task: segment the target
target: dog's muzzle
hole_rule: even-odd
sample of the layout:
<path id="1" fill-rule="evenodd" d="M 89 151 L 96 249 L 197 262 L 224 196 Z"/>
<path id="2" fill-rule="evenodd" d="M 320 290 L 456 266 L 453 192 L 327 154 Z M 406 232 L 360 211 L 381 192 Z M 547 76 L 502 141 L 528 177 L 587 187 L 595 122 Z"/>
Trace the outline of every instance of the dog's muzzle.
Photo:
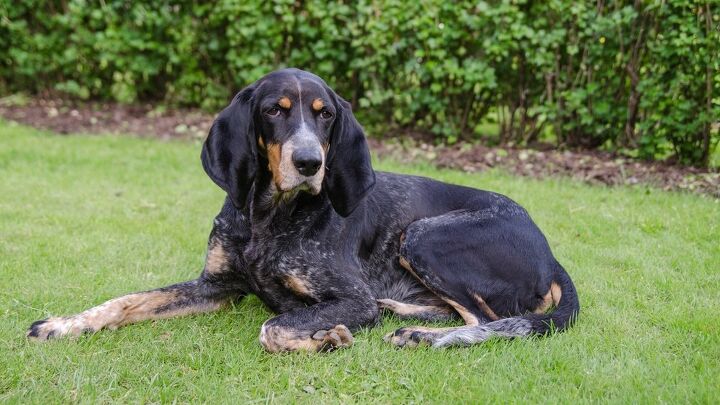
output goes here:
<path id="1" fill-rule="evenodd" d="M 316 137 L 312 134 L 304 134 L 301 132 L 300 136 L 295 136 L 283 145 L 282 150 L 282 158 L 280 163 L 281 181 L 277 186 L 281 193 L 293 191 L 306 190 L 315 195 L 320 193 L 325 172 L 324 165 L 326 157 L 322 148 Z"/>

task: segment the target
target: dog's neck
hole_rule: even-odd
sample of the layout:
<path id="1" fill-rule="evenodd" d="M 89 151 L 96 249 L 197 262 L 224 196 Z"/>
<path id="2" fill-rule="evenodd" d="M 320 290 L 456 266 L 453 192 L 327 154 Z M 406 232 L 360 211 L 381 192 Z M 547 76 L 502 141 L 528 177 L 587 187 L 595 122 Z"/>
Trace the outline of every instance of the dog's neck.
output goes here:
<path id="1" fill-rule="evenodd" d="M 250 218 L 253 234 L 271 232 L 277 226 L 291 225 L 297 218 L 296 212 L 303 211 L 299 218 L 305 221 L 309 220 L 310 213 L 320 214 L 324 205 L 329 206 L 329 201 L 323 191 L 318 195 L 311 195 L 307 190 L 300 188 L 284 192 L 279 191 L 272 180 L 271 176 L 260 173 L 255 180 L 252 192 L 252 199 L 248 205 L 249 209 L 248 216 Z"/>

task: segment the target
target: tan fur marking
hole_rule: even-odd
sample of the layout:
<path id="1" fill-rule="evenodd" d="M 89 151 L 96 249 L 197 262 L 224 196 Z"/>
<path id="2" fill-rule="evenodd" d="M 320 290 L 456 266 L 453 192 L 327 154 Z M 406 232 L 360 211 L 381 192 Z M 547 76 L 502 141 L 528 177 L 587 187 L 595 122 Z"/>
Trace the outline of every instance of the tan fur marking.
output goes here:
<path id="1" fill-rule="evenodd" d="M 402 329 L 406 332 L 410 333 L 415 332 L 425 332 L 429 333 L 442 332 L 451 330 L 456 329 L 456 327 L 434 328 L 418 326 L 414 326 L 410 327 L 403 327 Z"/>
<path id="2" fill-rule="evenodd" d="M 97 318 L 103 322 L 105 322 L 107 327 L 112 328 L 143 320 L 154 319 L 164 319 L 177 316 L 185 315 L 213 310 L 220 308 L 224 304 L 219 302 L 207 303 L 201 306 L 184 306 L 156 313 L 155 311 L 176 301 L 178 297 L 176 292 L 151 291 L 153 292 L 138 293 L 128 295 L 109 301 L 101 306 L 109 307 L 97 314 Z M 119 309 L 122 314 L 117 314 Z"/>
<path id="3" fill-rule="evenodd" d="M 292 103 L 290 99 L 287 97 L 283 97 L 279 99 L 278 104 L 281 107 L 285 109 L 289 109 L 292 107 Z"/>
<path id="4" fill-rule="evenodd" d="M 440 297 L 454 308 L 460 315 L 468 326 L 474 326 L 479 325 L 479 321 L 477 317 L 470 312 L 469 310 L 458 303 L 450 299 L 444 297 Z"/>
<path id="5" fill-rule="evenodd" d="M 302 279 L 295 276 L 289 275 L 284 281 L 285 285 L 290 289 L 297 293 L 297 294 L 307 296 L 312 296 L 311 291 L 306 281 Z"/>
<path id="6" fill-rule="evenodd" d="M 401 255 L 399 258 L 399 262 L 402 267 L 409 271 L 414 275 L 417 277 L 417 276 L 412 269 L 409 262 L 403 257 Z"/>
<path id="7" fill-rule="evenodd" d="M 555 306 L 558 306 L 560 302 L 562 295 L 561 288 L 556 282 L 552 282 L 550 291 L 551 293 L 553 302 Z"/>
<path id="8" fill-rule="evenodd" d="M 121 326 L 141 319 L 156 319 L 155 313 L 153 315 L 154 310 L 170 304 L 178 298 L 176 292 L 151 292 L 135 294 L 119 298 L 122 300 L 115 305 L 121 307 L 123 314 L 122 319 L 118 322 L 117 326 Z M 104 311 L 104 315 L 112 314 L 113 311 Z"/>
<path id="9" fill-rule="evenodd" d="M 313 110 L 317 112 L 318 111 L 319 111 L 324 107 L 324 103 L 322 99 L 318 98 L 317 98 L 313 100 L 312 105 Z"/>
<path id="10" fill-rule="evenodd" d="M 319 341 L 315 341 L 311 338 L 297 338 L 297 331 L 281 328 L 274 327 L 265 329 L 261 332 L 260 339 L 261 343 L 268 352 L 275 353 L 286 351 L 296 351 L 300 350 L 317 351 L 320 343 Z"/>
<path id="11" fill-rule="evenodd" d="M 269 165 L 268 167 L 272 174 L 275 184 L 279 189 L 283 178 L 282 174 L 280 170 L 281 156 L 281 146 L 278 144 L 271 144 L 267 146 L 267 150 Z"/>
<path id="12" fill-rule="evenodd" d="M 221 243 L 217 243 L 209 249 L 207 255 L 205 269 L 208 273 L 215 274 L 224 272 L 227 267 L 228 259 L 227 255 Z"/>
<path id="13" fill-rule="evenodd" d="M 266 146 L 262 138 L 258 138 L 258 144 L 261 149 L 265 150 L 266 148 Z"/>
<path id="14" fill-rule="evenodd" d="M 552 292 L 551 290 L 547 290 L 549 291 L 543 296 L 543 300 L 542 301 L 539 305 L 533 312 L 537 314 L 544 314 L 553 305 Z"/>
<path id="15" fill-rule="evenodd" d="M 496 320 L 500 319 L 488 305 L 481 296 L 477 294 L 473 294 L 476 301 L 482 312 L 492 320 Z"/>
<path id="16" fill-rule="evenodd" d="M 399 315 L 408 316 L 430 312 L 449 314 L 453 311 L 449 307 L 445 307 L 430 305 L 425 306 L 405 303 L 389 299 L 379 299 L 378 301 L 381 305 L 382 308 L 386 308 Z"/>
<path id="17" fill-rule="evenodd" d="M 347 347 L 352 345 L 354 339 L 348 328 L 343 325 L 337 325 L 321 334 L 315 332 L 312 336 L 300 337 L 300 336 L 308 333 L 289 328 L 263 325 L 261 329 L 259 339 L 264 348 L 269 352 L 274 353 L 292 351 L 310 351 L 317 352 L 330 345 L 334 347 Z"/>

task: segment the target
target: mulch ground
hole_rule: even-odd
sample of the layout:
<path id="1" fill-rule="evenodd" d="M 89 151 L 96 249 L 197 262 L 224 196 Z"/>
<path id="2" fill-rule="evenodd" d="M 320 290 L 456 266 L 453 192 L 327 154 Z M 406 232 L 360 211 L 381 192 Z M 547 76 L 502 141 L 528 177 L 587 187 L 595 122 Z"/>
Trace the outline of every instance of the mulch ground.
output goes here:
<path id="1" fill-rule="evenodd" d="M 630 159 L 605 152 L 517 149 L 465 144 L 452 146 L 435 146 L 419 140 L 403 139 L 384 134 L 385 140 L 370 139 L 370 147 L 380 156 L 387 156 L 405 162 L 423 160 L 431 162 L 438 166 L 472 172 L 500 168 L 517 175 L 538 178 L 565 176 L 596 184 L 615 185 L 648 185 L 666 190 L 694 192 L 720 198 L 720 172 L 716 169 L 712 170 L 681 166 L 667 162 L 649 162 Z M 62 134 L 77 133 L 104 133 L 131 134 L 161 138 L 202 139 L 207 133 L 213 120 L 213 115 L 195 110 L 174 109 L 162 110 L 150 105 L 123 105 L 107 103 L 78 103 L 55 99 L 29 99 L 21 103 L 0 101 L 0 117 Z"/>

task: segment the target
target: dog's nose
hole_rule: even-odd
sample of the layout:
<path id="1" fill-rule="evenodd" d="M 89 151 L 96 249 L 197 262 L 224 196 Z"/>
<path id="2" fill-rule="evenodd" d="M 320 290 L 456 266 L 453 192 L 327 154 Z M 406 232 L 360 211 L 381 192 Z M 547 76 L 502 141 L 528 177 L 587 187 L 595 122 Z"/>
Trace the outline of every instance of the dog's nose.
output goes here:
<path id="1" fill-rule="evenodd" d="M 320 153 L 317 149 L 300 149 L 293 152 L 292 159 L 294 165 L 300 174 L 304 176 L 311 176 L 317 173 L 322 163 L 322 157 Z"/>

